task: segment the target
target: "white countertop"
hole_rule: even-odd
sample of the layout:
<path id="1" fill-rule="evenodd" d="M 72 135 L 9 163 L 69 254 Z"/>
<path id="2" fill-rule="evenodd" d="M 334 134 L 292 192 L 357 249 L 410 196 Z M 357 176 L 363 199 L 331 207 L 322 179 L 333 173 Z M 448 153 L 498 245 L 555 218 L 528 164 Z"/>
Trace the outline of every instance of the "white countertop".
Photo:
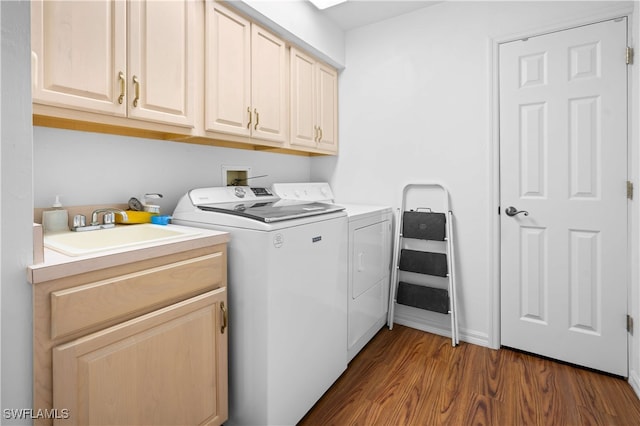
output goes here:
<path id="1" fill-rule="evenodd" d="M 198 234 L 160 242 L 152 242 L 129 247 L 93 253 L 81 256 L 69 256 L 47 248 L 44 249 L 44 262 L 32 265 L 27 268 L 27 281 L 34 284 L 64 277 L 134 262 L 154 257 L 158 257 L 218 244 L 227 243 L 230 238 L 228 233 L 207 229 L 197 228 Z M 168 227 L 195 229 L 178 225 L 169 224 Z M 136 226 L 134 225 L 122 225 L 126 226 Z M 91 232 L 101 232 L 99 231 L 87 231 Z"/>

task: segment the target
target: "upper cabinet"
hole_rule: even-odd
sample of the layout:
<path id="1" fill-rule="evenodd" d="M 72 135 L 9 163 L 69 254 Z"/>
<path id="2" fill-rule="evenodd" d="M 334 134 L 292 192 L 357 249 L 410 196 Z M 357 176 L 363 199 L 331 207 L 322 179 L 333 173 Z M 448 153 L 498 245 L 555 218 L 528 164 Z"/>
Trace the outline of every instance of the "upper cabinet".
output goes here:
<path id="1" fill-rule="evenodd" d="M 244 136 L 251 136 L 250 125 L 253 117 L 251 107 L 251 22 L 231 12 L 215 3 L 208 3 L 206 5 L 205 52 L 205 127 L 207 131 L 216 131 Z"/>
<path id="2" fill-rule="evenodd" d="M 206 5 L 205 52 L 205 130 L 255 138 L 282 143 L 287 141 L 288 106 L 287 93 L 287 58 L 285 42 L 269 32 L 214 2 L 207 1 Z"/>
<path id="3" fill-rule="evenodd" d="M 337 116 L 337 73 L 335 69 L 300 51 L 281 38 L 230 9 L 214 0 L 97 0 L 87 1 L 31 0 L 33 123 L 38 125 L 250 149 L 270 149 L 276 152 L 310 155 L 337 154 L 338 133 Z"/>
<path id="4" fill-rule="evenodd" d="M 126 68 L 126 3 L 119 1 L 89 2 L 64 2 L 39 0 L 31 2 L 32 56 L 32 94 L 34 102 L 96 112 L 102 112 L 122 116 L 126 116 L 126 105 L 124 101 Z"/>
<path id="5" fill-rule="evenodd" d="M 314 148 L 336 154 L 338 141 L 337 132 L 337 71 L 292 47 L 290 53 L 290 59 L 291 127 L 291 145 Z"/>
<path id="6" fill-rule="evenodd" d="M 50 1 L 38 0 L 32 2 L 32 39 L 33 99 L 34 103 L 189 127 L 194 125 L 194 26 L 195 18 L 194 3 L 190 1 L 129 1 L 112 0 L 77 2 Z"/>
<path id="7" fill-rule="evenodd" d="M 252 97 L 252 105 L 254 114 L 253 135 L 263 139 L 285 142 L 288 136 L 287 127 L 288 120 L 287 77 L 286 47 L 284 41 L 256 25 L 252 25 L 252 85 L 251 89 Z"/>
<path id="8" fill-rule="evenodd" d="M 142 119 L 186 126 L 194 126 L 194 53 L 194 29 L 195 21 L 194 2 L 189 0 L 177 1 L 166 1 L 137 0 L 129 2 L 129 53 L 128 57 L 129 97 L 129 116 Z"/>

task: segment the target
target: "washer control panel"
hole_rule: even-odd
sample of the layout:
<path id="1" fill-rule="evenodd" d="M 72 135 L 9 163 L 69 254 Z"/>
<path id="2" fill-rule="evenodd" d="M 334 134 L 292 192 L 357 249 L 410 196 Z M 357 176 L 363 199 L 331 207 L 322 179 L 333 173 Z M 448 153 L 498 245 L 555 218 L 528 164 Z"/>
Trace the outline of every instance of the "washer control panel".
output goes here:
<path id="1" fill-rule="evenodd" d="M 274 196 L 270 189 L 262 187 L 236 186 L 228 186 L 226 187 L 214 187 L 193 189 L 189 192 L 189 196 L 193 205 L 200 205 L 218 203 L 236 202 L 240 200 L 249 202 L 257 200 L 264 201 L 277 201 L 278 197 Z"/>
<path id="2" fill-rule="evenodd" d="M 325 182 L 310 182 L 306 183 L 276 183 L 271 186 L 274 194 L 282 199 L 308 201 L 333 202 L 334 196 L 329 184 Z"/>
<path id="3" fill-rule="evenodd" d="M 273 195 L 269 190 L 269 189 L 262 187 L 250 187 L 251 191 L 258 197 L 272 196 Z"/>

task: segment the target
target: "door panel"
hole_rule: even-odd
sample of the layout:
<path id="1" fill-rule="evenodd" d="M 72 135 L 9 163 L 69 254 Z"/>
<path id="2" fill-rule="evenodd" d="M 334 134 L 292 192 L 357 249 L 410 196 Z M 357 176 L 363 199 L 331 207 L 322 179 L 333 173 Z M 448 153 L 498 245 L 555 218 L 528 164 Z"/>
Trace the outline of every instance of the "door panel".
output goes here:
<path id="1" fill-rule="evenodd" d="M 236 134 L 247 137 L 251 135 L 250 122 L 252 116 L 251 103 L 251 25 L 249 21 L 233 13 L 214 2 L 206 2 L 205 73 L 205 122 L 206 130 Z"/>
<path id="2" fill-rule="evenodd" d="M 385 246 L 380 244 L 381 236 L 385 235 L 385 231 L 388 226 L 388 222 L 380 222 L 353 230 L 353 244 L 351 256 L 351 262 L 352 268 L 350 272 L 353 277 L 353 287 L 351 290 L 350 298 L 355 299 L 385 278 L 388 268 L 385 262 Z"/>
<path id="3" fill-rule="evenodd" d="M 626 19 L 595 24 L 503 44 L 500 49 L 501 286 L 502 344 L 577 364 L 621 375 L 627 375 L 627 336 L 625 327 L 627 308 L 627 204 L 625 186 L 627 177 L 626 102 Z M 509 206 L 525 212 L 510 216 L 504 213 Z"/>
<path id="4" fill-rule="evenodd" d="M 227 358 L 228 334 L 221 331 L 223 316 L 221 305 L 227 298 L 226 287 L 197 296 L 53 348 L 53 406 L 68 408 L 70 417 L 64 424 L 79 425 L 99 424 L 126 425 L 215 425 L 227 418 Z"/>
<path id="5" fill-rule="evenodd" d="M 129 116 L 149 120 L 192 127 L 194 123 L 194 92 L 193 87 L 194 81 L 193 64 L 194 50 L 193 46 L 194 34 L 194 4 L 189 1 L 136 1 L 129 4 L 130 21 L 129 46 L 129 69 L 128 84 Z"/>
<path id="6" fill-rule="evenodd" d="M 291 144 L 303 146 L 316 147 L 317 128 L 316 117 L 316 90 L 314 78 L 315 76 L 315 66 L 316 62 L 310 57 L 292 47 L 291 50 L 290 60 L 291 70 L 290 74 L 291 82 L 291 106 L 292 110 L 291 119 Z"/>
<path id="7" fill-rule="evenodd" d="M 318 71 L 318 95 L 319 99 L 318 104 L 318 121 L 321 132 L 319 143 L 320 148 L 332 151 L 337 151 L 338 137 L 338 102 L 337 97 L 338 91 L 337 86 L 338 82 L 337 77 L 337 72 L 332 68 L 319 64 Z"/>
<path id="8" fill-rule="evenodd" d="M 284 142 L 287 136 L 288 110 L 287 86 L 286 47 L 284 41 L 256 25 L 252 25 L 252 34 L 251 43 L 252 57 L 251 92 L 252 106 L 255 114 L 252 135 L 254 137 L 277 142 Z"/>
<path id="9" fill-rule="evenodd" d="M 117 101 L 121 93 L 118 75 L 126 73 L 126 7 L 124 2 L 118 1 L 90 2 L 58 1 L 40 1 L 32 1 L 32 18 L 33 100 L 37 103 L 63 106 L 83 110 L 108 113 L 121 116 L 126 115 L 126 104 Z"/>

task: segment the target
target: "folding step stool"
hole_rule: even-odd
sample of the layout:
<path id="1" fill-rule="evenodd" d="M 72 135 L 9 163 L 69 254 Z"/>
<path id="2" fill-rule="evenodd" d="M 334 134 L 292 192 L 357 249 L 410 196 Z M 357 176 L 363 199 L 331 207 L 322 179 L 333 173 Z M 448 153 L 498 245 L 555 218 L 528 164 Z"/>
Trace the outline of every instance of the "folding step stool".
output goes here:
<path id="1" fill-rule="evenodd" d="M 395 267 L 392 272 L 392 287 L 390 292 L 389 315 L 388 319 L 389 329 L 393 329 L 393 323 L 396 303 L 417 308 L 450 315 L 451 319 L 451 332 L 452 346 L 459 344 L 456 305 L 456 291 L 454 266 L 453 217 L 449 202 L 449 192 L 444 186 L 438 183 L 407 184 L 403 191 L 402 208 L 398 211 L 396 235 L 393 259 Z M 444 199 L 445 213 L 433 212 L 429 207 L 417 207 L 407 211 L 407 195 L 409 191 L 434 190 L 441 190 Z M 446 289 L 431 286 L 414 278 L 412 282 L 411 274 L 406 274 L 401 282 L 401 271 L 427 276 L 446 277 L 448 285 Z M 445 253 L 433 252 L 422 250 L 424 241 L 442 242 Z"/>

